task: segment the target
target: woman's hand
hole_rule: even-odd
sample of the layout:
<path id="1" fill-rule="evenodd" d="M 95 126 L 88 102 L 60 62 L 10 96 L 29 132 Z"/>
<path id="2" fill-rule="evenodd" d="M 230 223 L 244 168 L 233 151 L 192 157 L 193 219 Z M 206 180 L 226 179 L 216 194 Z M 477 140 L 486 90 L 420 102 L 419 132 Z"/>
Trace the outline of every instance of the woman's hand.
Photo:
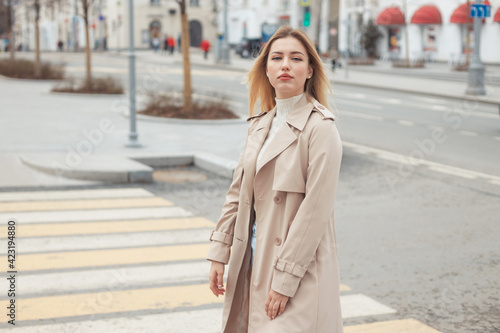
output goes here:
<path id="1" fill-rule="evenodd" d="M 281 294 L 271 289 L 267 300 L 265 310 L 268 316 L 271 320 L 276 318 L 277 315 L 281 315 L 284 311 L 287 303 L 289 299 L 289 297 Z"/>
<path id="2" fill-rule="evenodd" d="M 215 296 L 224 295 L 225 290 L 224 287 L 223 282 L 224 268 L 225 270 L 224 264 L 216 261 L 211 261 L 211 266 L 209 274 L 210 288 Z"/>

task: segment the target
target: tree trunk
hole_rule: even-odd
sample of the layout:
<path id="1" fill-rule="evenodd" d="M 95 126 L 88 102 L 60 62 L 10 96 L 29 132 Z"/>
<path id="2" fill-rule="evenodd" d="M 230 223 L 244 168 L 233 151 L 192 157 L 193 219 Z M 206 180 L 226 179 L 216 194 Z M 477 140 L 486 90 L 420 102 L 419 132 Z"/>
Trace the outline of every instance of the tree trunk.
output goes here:
<path id="1" fill-rule="evenodd" d="M 189 52 L 190 44 L 190 39 L 188 21 L 187 13 L 181 9 L 181 29 L 182 33 L 181 38 L 181 44 L 183 59 L 184 85 L 184 89 L 183 93 L 184 97 L 184 111 L 186 112 L 191 111 L 192 107 L 192 96 L 191 75 L 190 56 Z M 185 4 L 185 0 L 181 1 Z"/>
<path id="2" fill-rule="evenodd" d="M 7 16 L 9 43 L 10 59 L 13 61 L 15 58 L 14 54 L 15 50 L 14 40 L 13 25 L 12 0 L 8 0 L 7 5 Z"/>
<path id="3" fill-rule="evenodd" d="M 89 90 L 91 87 L 91 79 L 92 81 L 91 74 L 91 54 L 90 43 L 89 32 L 88 21 L 88 17 L 86 14 L 84 19 L 85 23 L 85 27 L 86 45 L 85 49 L 86 57 L 86 85 Z"/>
<path id="4" fill-rule="evenodd" d="M 40 55 L 40 35 L 39 28 L 40 6 L 40 0 L 35 0 L 34 6 L 35 12 L 35 53 L 34 70 L 34 74 L 35 78 L 39 79 L 41 76 Z"/>

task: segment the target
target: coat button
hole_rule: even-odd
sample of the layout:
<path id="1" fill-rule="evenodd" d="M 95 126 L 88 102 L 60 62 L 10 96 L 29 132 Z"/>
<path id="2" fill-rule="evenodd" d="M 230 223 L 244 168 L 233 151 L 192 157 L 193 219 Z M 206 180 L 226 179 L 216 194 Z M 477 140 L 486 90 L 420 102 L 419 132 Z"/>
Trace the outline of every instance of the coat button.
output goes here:
<path id="1" fill-rule="evenodd" d="M 275 243 L 277 247 L 278 246 L 281 245 L 282 241 L 280 237 L 276 237 L 275 239 Z"/>
<path id="2" fill-rule="evenodd" d="M 283 198 L 279 195 L 276 195 L 274 198 L 274 202 L 277 204 L 281 203 L 282 199 Z"/>

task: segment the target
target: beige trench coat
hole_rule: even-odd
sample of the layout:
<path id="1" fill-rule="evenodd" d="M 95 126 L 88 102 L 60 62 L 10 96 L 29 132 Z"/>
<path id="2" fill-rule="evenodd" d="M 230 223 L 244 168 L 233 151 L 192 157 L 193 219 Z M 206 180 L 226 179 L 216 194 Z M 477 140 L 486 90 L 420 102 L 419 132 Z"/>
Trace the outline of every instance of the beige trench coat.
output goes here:
<path id="1" fill-rule="evenodd" d="M 233 175 L 233 181 L 227 194 L 220 218 L 210 237 L 211 243 L 207 259 L 229 264 L 224 304 L 222 332 L 233 333 L 343 333 L 339 293 L 339 279 L 334 218 L 334 201 L 342 154 L 341 141 L 331 112 L 312 98 L 308 100 L 305 93 L 293 109 L 262 156 L 261 167 L 256 171 L 257 157 L 270 128 L 276 109 L 251 117 L 245 146 Z M 265 303 L 271 289 L 290 297 L 283 314 L 271 321 L 265 313 Z M 257 221 L 257 235 L 254 262 L 251 266 L 251 229 L 255 216 Z"/>

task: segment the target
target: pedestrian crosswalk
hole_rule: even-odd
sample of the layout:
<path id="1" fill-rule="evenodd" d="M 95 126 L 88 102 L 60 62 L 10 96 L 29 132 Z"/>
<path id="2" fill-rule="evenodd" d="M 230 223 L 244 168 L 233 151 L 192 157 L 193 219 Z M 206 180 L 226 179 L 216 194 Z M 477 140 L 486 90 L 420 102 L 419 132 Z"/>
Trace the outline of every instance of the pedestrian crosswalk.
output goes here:
<path id="1" fill-rule="evenodd" d="M 16 236 L 18 277 L 16 299 L 16 329 L 20 332 L 197 332 L 216 333 L 221 327 L 223 297 L 215 298 L 208 288 L 209 261 L 204 260 L 209 246 L 208 237 L 215 223 L 203 217 L 196 216 L 172 202 L 140 188 L 0 193 L 0 249 L 7 249 L 7 221 L 15 218 L 17 225 Z M 434 329 L 414 319 L 398 319 L 397 310 L 341 284 L 341 301 L 344 318 L 369 318 L 372 323 L 345 327 L 346 333 L 381 332 L 440 333 Z M 8 272 L 6 250 L 0 256 L 0 265 L 4 272 Z M 0 292 L 0 307 L 5 309 L 9 302 L 6 292 Z M 378 315 L 395 317 L 392 321 L 375 321 Z M 0 331 L 11 329 L 5 320 L 0 323 Z M 8 287 L 6 279 L 2 279 L 0 287 L 5 291 Z"/>

